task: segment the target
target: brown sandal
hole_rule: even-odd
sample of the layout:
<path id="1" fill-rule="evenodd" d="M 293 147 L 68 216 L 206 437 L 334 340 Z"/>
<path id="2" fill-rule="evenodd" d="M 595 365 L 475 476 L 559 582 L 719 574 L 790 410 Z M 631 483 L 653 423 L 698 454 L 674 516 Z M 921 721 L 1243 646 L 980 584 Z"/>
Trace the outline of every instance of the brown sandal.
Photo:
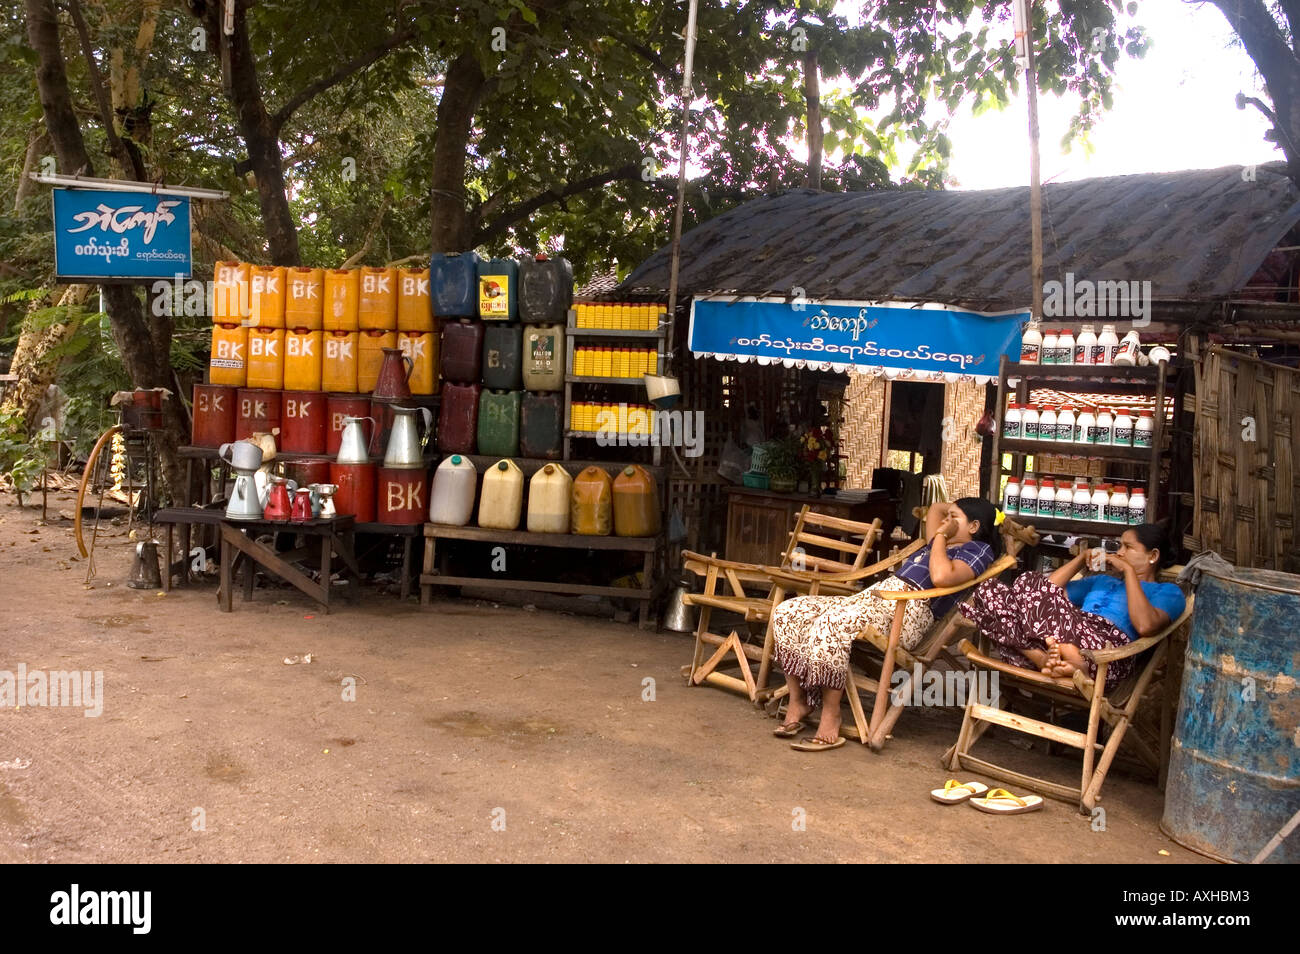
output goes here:
<path id="1" fill-rule="evenodd" d="M 800 721 L 785 723 L 773 731 L 774 736 L 780 738 L 794 738 L 806 728 L 805 722 Z"/>

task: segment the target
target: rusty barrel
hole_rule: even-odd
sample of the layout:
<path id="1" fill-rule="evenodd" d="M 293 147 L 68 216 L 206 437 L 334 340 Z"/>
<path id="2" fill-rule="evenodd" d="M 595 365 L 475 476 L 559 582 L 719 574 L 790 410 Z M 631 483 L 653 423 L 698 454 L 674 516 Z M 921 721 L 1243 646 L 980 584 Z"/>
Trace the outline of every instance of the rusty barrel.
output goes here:
<path id="1" fill-rule="evenodd" d="M 324 460 L 292 460 L 285 462 L 285 476 L 289 479 L 294 481 L 298 487 L 306 487 L 313 483 L 331 483 L 330 461 Z"/>
<path id="2" fill-rule="evenodd" d="M 1300 809 L 1300 641 L 1295 624 L 1300 617 L 1300 576 L 1266 570 L 1241 568 L 1228 577 L 1205 573 L 1198 590 L 1186 657 L 1169 766 L 1162 830 L 1181 845 L 1219 860 L 1251 862 Z M 1300 831 L 1283 840 L 1266 860 L 1277 863 L 1300 863 Z"/>
<path id="3" fill-rule="evenodd" d="M 285 392 L 283 399 L 283 408 L 279 446 L 283 452 L 321 454 L 326 452 L 328 415 L 326 394 L 322 392 L 301 391 L 297 392 Z"/>
<path id="4" fill-rule="evenodd" d="M 274 429 L 281 427 L 282 392 L 278 390 L 240 388 L 237 392 L 236 429 L 235 440 L 247 439 L 255 432 L 272 433 Z"/>
<path id="5" fill-rule="evenodd" d="M 237 388 L 222 385 L 196 384 L 193 388 L 192 429 L 191 442 L 192 446 L 213 448 L 235 440 Z"/>
<path id="6" fill-rule="evenodd" d="M 424 523 L 427 518 L 428 494 L 428 471 L 423 468 L 393 468 L 379 467 L 378 472 L 378 488 L 376 504 L 376 522 L 391 525 L 414 525 Z"/>
<path id="7" fill-rule="evenodd" d="M 358 523 L 374 522 L 376 511 L 376 464 L 346 464 L 330 463 L 330 482 L 338 486 L 333 498 L 336 512 L 341 515 L 353 515 Z"/>
<path id="8" fill-rule="evenodd" d="M 371 413 L 371 400 L 369 396 L 360 396 L 353 394 L 328 394 L 326 400 L 328 420 L 327 422 L 325 452 L 330 455 L 338 455 L 345 417 L 369 417 Z"/>

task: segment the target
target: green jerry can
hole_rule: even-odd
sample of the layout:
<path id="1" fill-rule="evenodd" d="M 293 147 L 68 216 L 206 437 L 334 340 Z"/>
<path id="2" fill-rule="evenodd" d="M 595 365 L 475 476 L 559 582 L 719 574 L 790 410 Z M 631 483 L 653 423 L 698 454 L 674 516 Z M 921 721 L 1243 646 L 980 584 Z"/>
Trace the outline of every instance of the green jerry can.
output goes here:
<path id="1" fill-rule="evenodd" d="M 488 456 L 507 457 L 517 456 L 519 452 L 521 402 L 523 391 L 498 391 L 484 390 L 480 398 L 477 428 L 477 445 L 479 454 Z"/>
<path id="2" fill-rule="evenodd" d="M 563 426 L 563 406 L 561 395 L 553 393 L 526 393 L 522 399 L 520 418 L 520 452 L 523 457 L 555 460 L 560 458 L 562 450 Z"/>

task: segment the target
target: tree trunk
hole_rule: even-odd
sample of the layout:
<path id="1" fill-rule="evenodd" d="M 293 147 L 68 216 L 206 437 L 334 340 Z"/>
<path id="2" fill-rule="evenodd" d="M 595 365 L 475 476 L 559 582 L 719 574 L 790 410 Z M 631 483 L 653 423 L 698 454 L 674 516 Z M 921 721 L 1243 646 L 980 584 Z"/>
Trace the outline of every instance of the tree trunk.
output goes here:
<path id="1" fill-rule="evenodd" d="M 74 322 L 58 321 L 40 328 L 25 325 L 16 345 L 10 370 L 18 379 L 7 393 L 2 406 L 7 410 L 16 410 L 22 414 L 25 433 L 31 435 L 37 428 L 36 414 L 49 386 L 54 383 L 58 372 L 59 362 L 50 358 L 50 352 L 68 340 L 75 326 Z M 89 296 L 92 286 L 83 284 L 70 285 L 57 300 L 58 307 L 81 306 Z M 48 299 L 31 301 L 28 311 L 29 315 L 41 309 Z"/>
<path id="2" fill-rule="evenodd" d="M 804 86 L 807 114 L 807 145 L 809 154 L 807 182 L 808 188 L 821 189 L 823 157 L 823 134 L 820 104 L 819 77 L 819 66 L 817 52 L 810 50 L 804 56 Z"/>
<path id="3" fill-rule="evenodd" d="M 31 177 L 32 173 L 37 172 L 42 158 L 51 149 L 51 142 L 48 132 L 41 128 L 36 133 L 30 141 L 25 156 L 23 168 L 17 186 L 14 207 L 14 213 L 19 212 L 24 201 L 37 190 L 37 183 Z"/>
<path id="4" fill-rule="evenodd" d="M 448 69 L 436 115 L 436 131 L 431 178 L 431 249 L 432 253 L 468 251 L 472 240 L 465 189 L 468 144 L 474 115 L 487 86 L 487 80 L 473 53 L 463 52 L 453 61 Z"/>

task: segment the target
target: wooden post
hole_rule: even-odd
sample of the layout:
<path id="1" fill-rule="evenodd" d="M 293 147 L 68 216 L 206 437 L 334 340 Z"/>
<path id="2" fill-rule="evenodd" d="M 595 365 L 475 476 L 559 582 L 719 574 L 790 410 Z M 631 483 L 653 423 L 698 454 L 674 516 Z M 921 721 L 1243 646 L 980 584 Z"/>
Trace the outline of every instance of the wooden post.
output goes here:
<path id="1" fill-rule="evenodd" d="M 1026 18 L 1026 45 L 1027 51 L 1026 84 L 1028 96 L 1028 109 L 1030 153 L 1031 284 L 1032 306 L 1032 318 L 1039 321 L 1042 317 L 1043 299 L 1042 231 L 1041 217 L 1042 205 L 1039 142 L 1039 125 L 1036 80 L 1036 61 L 1034 49 L 1032 22 L 1032 0 L 1025 0 Z"/>

